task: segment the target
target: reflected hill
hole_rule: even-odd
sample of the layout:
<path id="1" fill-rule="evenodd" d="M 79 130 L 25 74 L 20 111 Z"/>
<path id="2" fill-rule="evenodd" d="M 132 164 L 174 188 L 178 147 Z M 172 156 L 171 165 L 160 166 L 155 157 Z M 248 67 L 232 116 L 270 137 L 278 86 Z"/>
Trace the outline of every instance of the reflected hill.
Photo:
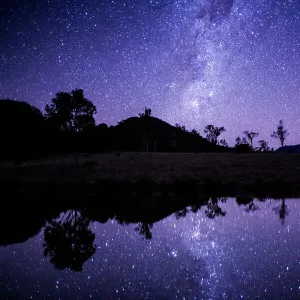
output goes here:
<path id="1" fill-rule="evenodd" d="M 19 203 L 17 204 L 12 201 L 5 204 L 5 207 L 2 206 L 0 213 L 0 245 L 5 246 L 12 244 L 21 243 L 25 242 L 30 238 L 38 234 L 45 225 L 47 221 L 59 216 L 61 208 L 57 207 L 47 208 L 41 202 L 36 201 L 36 204 L 30 204 L 24 199 L 19 199 Z"/>

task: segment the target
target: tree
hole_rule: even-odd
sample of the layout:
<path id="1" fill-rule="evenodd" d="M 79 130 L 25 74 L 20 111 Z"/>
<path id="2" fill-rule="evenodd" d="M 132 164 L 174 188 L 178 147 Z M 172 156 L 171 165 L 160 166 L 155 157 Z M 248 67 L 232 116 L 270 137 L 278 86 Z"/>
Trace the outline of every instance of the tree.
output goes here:
<path id="1" fill-rule="evenodd" d="M 219 143 L 220 145 L 224 147 L 228 147 L 228 144 L 226 140 L 225 139 L 221 139 Z"/>
<path id="2" fill-rule="evenodd" d="M 139 113 L 140 118 L 146 117 L 150 117 L 152 112 L 150 108 L 145 107 L 144 112 L 145 113 Z"/>
<path id="3" fill-rule="evenodd" d="M 242 145 L 243 144 L 247 144 L 248 146 L 248 142 L 245 137 L 241 138 L 242 137 L 238 136 L 235 141 L 236 142 L 235 146 Z"/>
<path id="4" fill-rule="evenodd" d="M 278 126 L 277 125 L 277 130 L 272 133 L 271 136 L 272 138 L 279 139 L 281 144 L 281 147 L 285 146 L 284 145 L 285 140 L 289 135 L 288 131 L 284 127 L 283 122 L 284 121 L 280 120 Z"/>
<path id="5" fill-rule="evenodd" d="M 207 140 L 212 143 L 217 144 L 217 140 L 221 133 L 226 131 L 227 130 L 223 127 L 216 127 L 213 125 L 207 125 L 204 130 L 204 132 L 206 135 Z"/>
<path id="6" fill-rule="evenodd" d="M 253 149 L 253 139 L 257 137 L 260 134 L 252 131 L 244 131 L 243 134 L 245 135 L 246 139 L 248 139 L 250 145 Z"/>
<path id="7" fill-rule="evenodd" d="M 267 142 L 264 140 L 260 140 L 259 142 L 258 140 L 259 148 L 258 146 L 258 151 L 263 152 L 269 152 L 270 150 L 269 145 L 268 147 L 268 142 Z"/>
<path id="8" fill-rule="evenodd" d="M 61 92 L 57 93 L 55 98 L 51 99 L 52 103 L 49 105 L 47 104 L 45 108 L 46 114 L 45 113 L 46 120 L 48 120 L 53 126 L 58 128 L 63 131 L 72 132 L 79 132 L 85 129 L 90 127 L 95 126 L 94 114 L 96 114 L 96 108 L 91 101 L 85 98 L 82 89 L 76 89 L 71 91 L 71 93 Z"/>
<path id="9" fill-rule="evenodd" d="M 235 145 L 237 146 L 241 144 L 242 142 L 241 138 L 242 137 L 238 136 L 235 141 L 237 143 Z"/>
<path id="10" fill-rule="evenodd" d="M 153 147 L 153 150 L 157 151 L 156 150 L 156 144 L 157 140 L 154 128 L 153 127 L 153 123 L 151 118 L 150 120 L 151 114 L 152 112 L 150 108 L 145 107 L 144 112 L 139 114 L 141 120 L 140 124 L 142 125 L 142 133 L 144 142 L 146 145 L 146 152 L 150 151 L 149 150 L 149 145 L 152 140 Z"/>
<path id="11" fill-rule="evenodd" d="M 235 147 L 236 153 L 250 153 L 252 152 L 252 148 L 248 143 L 245 137 L 241 138 L 242 137 L 238 136 L 235 141 L 236 141 Z"/>

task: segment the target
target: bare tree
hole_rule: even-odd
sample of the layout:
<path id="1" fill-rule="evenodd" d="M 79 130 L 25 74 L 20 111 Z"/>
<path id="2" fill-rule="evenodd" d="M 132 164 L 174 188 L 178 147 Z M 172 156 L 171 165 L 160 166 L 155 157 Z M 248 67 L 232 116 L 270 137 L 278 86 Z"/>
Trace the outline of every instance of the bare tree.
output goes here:
<path id="1" fill-rule="evenodd" d="M 243 133 L 248 141 L 249 141 L 250 146 L 253 148 L 253 139 L 257 137 L 260 134 L 252 131 L 244 131 Z"/>
<path id="2" fill-rule="evenodd" d="M 235 141 L 236 143 L 236 145 L 240 145 L 241 143 L 241 138 L 242 137 L 238 136 Z"/>
<path id="3" fill-rule="evenodd" d="M 239 146 L 237 145 L 247 144 L 248 146 L 248 142 L 245 137 L 241 138 L 242 137 L 238 136 L 235 141 L 237 143 L 234 145 Z"/>
<path id="4" fill-rule="evenodd" d="M 277 125 L 277 130 L 272 133 L 271 136 L 273 138 L 280 140 L 281 146 L 282 148 L 284 145 L 285 140 L 289 135 L 288 130 L 284 128 L 283 122 L 284 121 L 280 120 L 278 126 Z"/>
<path id="5" fill-rule="evenodd" d="M 270 146 L 269 148 L 268 142 L 267 142 L 264 140 L 260 140 L 258 141 L 259 147 L 256 149 L 260 152 L 269 152 L 270 150 Z"/>

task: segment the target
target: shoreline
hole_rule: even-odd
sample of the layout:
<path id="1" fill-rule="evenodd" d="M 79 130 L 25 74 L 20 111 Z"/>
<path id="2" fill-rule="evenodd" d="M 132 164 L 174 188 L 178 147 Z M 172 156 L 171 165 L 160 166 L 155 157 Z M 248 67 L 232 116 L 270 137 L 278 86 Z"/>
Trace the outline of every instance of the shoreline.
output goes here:
<path id="1" fill-rule="evenodd" d="M 195 194 L 207 196 L 235 196 L 241 194 L 249 194 L 255 196 L 265 196 L 271 197 L 292 196 L 300 196 L 300 154 L 239 154 L 217 153 L 201 153 L 197 154 L 185 153 L 127 153 L 80 154 L 78 166 L 74 163 L 72 155 L 51 157 L 37 161 L 26 162 L 19 166 L 6 164 L 0 167 L 0 184 L 4 190 L 9 190 L 13 193 L 39 193 L 66 196 L 94 197 L 95 195 L 120 193 L 131 194 L 136 190 L 141 190 L 145 193 L 158 193 L 162 191 L 173 194 Z"/>

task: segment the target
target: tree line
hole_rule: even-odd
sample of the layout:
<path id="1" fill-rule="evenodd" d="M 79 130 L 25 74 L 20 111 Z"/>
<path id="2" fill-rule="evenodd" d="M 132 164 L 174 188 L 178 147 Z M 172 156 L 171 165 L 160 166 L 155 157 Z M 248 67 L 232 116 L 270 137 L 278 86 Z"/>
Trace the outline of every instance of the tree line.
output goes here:
<path id="1" fill-rule="evenodd" d="M 235 147 L 246 150 L 248 149 L 248 152 L 254 151 L 261 152 L 269 152 L 275 150 L 270 148 L 268 142 L 264 140 L 258 140 L 258 147 L 254 147 L 253 140 L 259 136 L 259 132 L 249 131 L 247 130 L 243 132 L 243 137 L 238 136 L 235 140 Z M 228 144 L 224 138 L 218 141 L 218 137 L 227 130 L 223 127 L 217 127 L 213 125 L 207 125 L 204 130 L 207 140 L 213 143 L 218 144 L 225 147 L 228 147 Z M 276 129 L 270 136 L 280 142 L 281 147 L 283 147 L 286 139 L 289 135 L 288 130 L 284 127 L 282 119 L 280 120 L 278 125 L 277 125 Z"/>
<path id="2" fill-rule="evenodd" d="M 254 147 L 253 141 L 258 137 L 259 133 L 251 131 L 244 131 L 242 137 L 238 136 L 234 147 L 230 148 L 226 140 L 219 137 L 227 130 L 223 127 L 218 127 L 211 124 L 204 127 L 204 137 L 194 129 L 190 132 L 184 127 L 176 123 L 175 127 L 153 116 L 150 108 L 145 107 L 144 111 L 137 116 L 119 122 L 117 126 L 108 126 L 104 123 L 96 125 L 95 118 L 97 111 L 95 104 L 85 97 L 82 89 L 76 89 L 69 92 L 58 92 L 50 103 L 46 105 L 44 114 L 35 107 L 27 103 L 6 99 L 0 101 L 0 115 L 2 142 L 1 156 L 18 156 L 22 154 L 51 154 L 57 152 L 95 152 L 113 150 L 123 151 L 202 152 L 212 151 L 217 152 L 235 151 L 240 152 L 268 152 L 273 151 L 265 140 L 258 140 L 258 147 Z M 279 140 L 281 146 L 284 146 L 285 141 L 289 134 L 281 119 L 271 137 Z"/>

